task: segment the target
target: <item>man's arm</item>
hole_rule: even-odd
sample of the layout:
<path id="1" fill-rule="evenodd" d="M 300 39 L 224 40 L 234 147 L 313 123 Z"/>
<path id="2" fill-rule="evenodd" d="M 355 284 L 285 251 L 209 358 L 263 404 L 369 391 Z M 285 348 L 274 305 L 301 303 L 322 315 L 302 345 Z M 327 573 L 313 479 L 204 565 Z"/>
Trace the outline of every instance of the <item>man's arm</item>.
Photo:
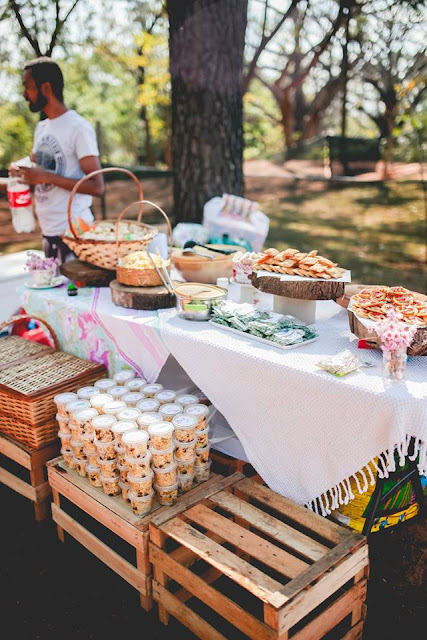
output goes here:
<path id="1" fill-rule="evenodd" d="M 20 177 L 22 182 L 30 185 L 43 184 L 51 184 L 66 190 L 71 191 L 79 180 L 61 176 L 54 173 L 38 167 L 27 168 L 14 166 L 10 170 L 11 174 Z M 96 175 L 86 181 L 79 187 L 78 192 L 94 196 L 101 196 L 104 191 L 104 183 L 102 175 Z M 79 163 L 82 170 L 86 175 L 96 170 L 101 169 L 100 161 L 98 156 L 87 156 L 80 159 Z"/>

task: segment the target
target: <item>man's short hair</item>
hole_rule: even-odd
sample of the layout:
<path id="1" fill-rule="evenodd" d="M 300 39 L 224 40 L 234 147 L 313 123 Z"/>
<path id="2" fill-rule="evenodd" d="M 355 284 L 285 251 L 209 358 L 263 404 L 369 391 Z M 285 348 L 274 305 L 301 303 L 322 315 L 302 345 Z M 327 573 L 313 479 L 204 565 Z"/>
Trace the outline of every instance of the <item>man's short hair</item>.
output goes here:
<path id="1" fill-rule="evenodd" d="M 32 76 L 39 90 L 43 82 L 49 82 L 51 85 L 52 91 L 56 98 L 62 102 L 63 102 L 63 96 L 64 80 L 62 72 L 58 64 L 48 57 L 40 57 L 30 61 L 25 65 L 24 70 L 31 70 Z"/>

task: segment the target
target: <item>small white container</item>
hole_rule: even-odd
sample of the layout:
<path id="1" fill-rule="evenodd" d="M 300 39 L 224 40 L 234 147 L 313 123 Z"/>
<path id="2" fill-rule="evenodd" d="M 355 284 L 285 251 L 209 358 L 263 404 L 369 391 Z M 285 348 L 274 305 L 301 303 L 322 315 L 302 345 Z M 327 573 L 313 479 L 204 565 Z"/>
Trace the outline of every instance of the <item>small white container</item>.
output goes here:
<path id="1" fill-rule="evenodd" d="M 190 442 L 194 440 L 195 436 L 195 431 L 198 424 L 196 417 L 191 416 L 184 413 L 181 413 L 174 417 L 172 424 L 175 429 L 175 440 L 179 442 Z"/>
<path id="2" fill-rule="evenodd" d="M 175 450 L 175 460 L 180 461 L 190 460 L 194 458 L 196 442 L 196 439 L 191 442 L 175 442 L 176 449 Z"/>
<path id="3" fill-rule="evenodd" d="M 86 457 L 83 450 L 83 442 L 71 439 L 70 444 L 72 450 L 75 458 L 80 459 L 86 459 Z"/>
<path id="4" fill-rule="evenodd" d="M 95 443 L 99 460 L 115 460 L 117 457 L 117 453 L 113 442 L 102 442 L 95 440 Z"/>
<path id="5" fill-rule="evenodd" d="M 104 405 L 113 401 L 113 397 L 111 395 L 104 393 L 100 393 L 91 397 L 89 403 L 90 401 L 91 406 L 97 409 L 100 414 L 102 414 Z"/>
<path id="6" fill-rule="evenodd" d="M 136 431 L 132 431 L 127 433 L 122 436 L 122 444 L 126 450 L 126 454 L 131 458 L 137 458 L 145 456 L 147 452 L 148 443 L 149 437 L 147 431 L 138 430 Z"/>
<path id="7" fill-rule="evenodd" d="M 169 403 L 161 406 L 158 411 L 164 420 L 171 422 L 175 416 L 182 412 L 184 408 L 180 405 L 175 403 Z"/>
<path id="8" fill-rule="evenodd" d="M 79 476 L 84 477 L 86 476 L 87 461 L 88 460 L 75 457 L 74 458 L 73 460 L 75 464 L 75 469 Z"/>
<path id="9" fill-rule="evenodd" d="M 198 424 L 199 429 L 204 427 L 207 423 L 208 418 L 209 414 L 209 410 L 207 406 L 200 404 L 194 404 L 196 405 L 191 405 L 185 408 L 185 414 L 187 414 L 197 418 Z"/>
<path id="10" fill-rule="evenodd" d="M 60 415 L 58 412 L 55 416 L 59 426 L 59 430 L 60 430 L 65 433 L 69 433 L 70 434 L 71 432 L 69 424 L 69 418 L 68 416 Z"/>
<path id="11" fill-rule="evenodd" d="M 99 415 L 97 409 L 90 407 L 81 410 L 74 413 L 72 421 L 77 426 L 79 430 L 82 435 L 90 434 L 94 433 L 93 432 L 92 420 Z"/>
<path id="12" fill-rule="evenodd" d="M 105 378 L 99 380 L 94 383 L 94 386 L 102 392 L 108 392 L 108 390 L 116 385 L 115 381 L 110 378 Z"/>
<path id="13" fill-rule="evenodd" d="M 163 506 L 172 505 L 176 503 L 178 499 L 178 482 L 168 487 L 159 487 L 155 484 L 154 486 L 159 504 Z"/>
<path id="14" fill-rule="evenodd" d="M 150 425 L 156 424 L 163 421 L 159 413 L 153 412 L 147 412 L 142 414 L 138 417 L 137 422 L 140 428 L 140 429 L 147 430 Z"/>
<path id="15" fill-rule="evenodd" d="M 88 400 L 94 395 L 100 393 L 99 389 L 93 386 L 88 386 L 80 388 L 77 392 L 77 395 L 79 399 L 83 399 Z"/>
<path id="16" fill-rule="evenodd" d="M 92 419 L 92 425 L 95 437 L 97 441 L 102 442 L 112 442 L 114 439 L 114 435 L 112 431 L 112 428 L 117 421 L 115 416 L 111 415 L 100 415 Z"/>
<path id="17" fill-rule="evenodd" d="M 131 475 L 138 477 L 145 477 L 151 473 L 150 462 L 151 464 L 151 455 L 150 451 L 147 451 L 146 455 L 138 458 L 132 458 L 126 455 L 125 458 L 125 466 L 127 466 Z"/>
<path id="18" fill-rule="evenodd" d="M 181 405 L 185 408 L 192 405 L 198 404 L 198 400 L 197 396 L 190 394 L 183 394 L 179 396 L 178 395 L 175 401 L 176 403 Z"/>
<path id="19" fill-rule="evenodd" d="M 173 485 L 177 480 L 177 476 L 176 471 L 177 465 L 173 462 L 170 464 L 162 468 L 153 468 L 154 476 L 154 480 L 157 486 L 160 487 Z"/>
<path id="20" fill-rule="evenodd" d="M 69 466 L 72 464 L 73 456 L 74 458 L 72 450 L 68 450 L 63 448 L 61 448 L 60 452 L 64 459 L 65 464 Z"/>
<path id="21" fill-rule="evenodd" d="M 121 439 L 123 435 L 128 432 L 133 431 L 138 429 L 136 422 L 132 421 L 118 421 L 113 425 L 112 429 L 111 429 L 113 433 L 115 438 L 115 442 L 116 446 L 121 447 Z"/>
<path id="22" fill-rule="evenodd" d="M 101 471 L 100 467 L 96 465 L 88 464 L 86 468 L 86 471 L 88 479 L 91 485 L 95 487 L 102 487 L 102 484 L 100 476 Z"/>
<path id="23" fill-rule="evenodd" d="M 125 392 L 121 398 L 126 404 L 128 407 L 132 407 L 132 408 L 136 407 L 137 403 L 144 399 L 145 399 L 145 395 L 141 392 L 138 392 L 130 391 L 125 387 L 121 387 L 125 389 Z"/>
<path id="24" fill-rule="evenodd" d="M 117 459 L 107 460 L 98 459 L 98 465 L 101 471 L 101 475 L 107 478 L 119 477 L 120 473 L 119 472 L 118 463 Z"/>
<path id="25" fill-rule="evenodd" d="M 80 437 L 81 441 L 83 444 L 83 450 L 86 456 L 93 454 L 97 452 L 96 445 L 95 446 L 94 438 L 92 434 L 82 434 Z"/>
<path id="26" fill-rule="evenodd" d="M 78 399 L 70 402 L 66 405 L 65 410 L 70 419 L 71 424 L 76 424 L 74 420 L 74 414 L 82 410 L 90 407 L 89 401 L 80 399 Z"/>
<path id="27" fill-rule="evenodd" d="M 150 397 L 146 398 L 145 398 L 137 403 L 136 408 L 140 410 L 142 413 L 151 412 L 157 412 L 160 406 L 160 404 L 156 399 Z"/>
<path id="28" fill-rule="evenodd" d="M 103 489 L 106 494 L 112 496 L 120 495 L 121 491 L 119 477 L 115 477 L 111 478 L 109 477 L 105 477 L 101 475 L 100 477 L 102 484 Z"/>
<path id="29" fill-rule="evenodd" d="M 122 400 L 124 395 L 128 393 L 128 389 L 123 386 L 113 386 L 108 390 L 108 394 L 112 396 L 114 400 Z"/>
<path id="30" fill-rule="evenodd" d="M 209 444 L 208 446 L 201 448 L 197 448 L 196 446 L 195 452 L 196 456 L 195 467 L 203 465 L 209 462 L 210 446 Z"/>
<path id="31" fill-rule="evenodd" d="M 191 475 L 194 473 L 195 465 L 195 454 L 192 459 L 188 460 L 176 460 L 177 468 L 177 475 Z"/>
<path id="32" fill-rule="evenodd" d="M 162 450 L 158 451 L 150 446 L 149 450 L 151 454 L 153 467 L 159 468 L 163 468 L 171 464 L 174 460 L 174 448 L 173 446 L 166 450 Z"/>
<path id="33" fill-rule="evenodd" d="M 163 389 L 163 385 L 162 385 L 158 383 L 153 383 L 155 384 L 147 384 L 143 386 L 141 390 L 145 395 L 148 398 L 153 398 L 155 395 L 157 393 Z"/>
<path id="34" fill-rule="evenodd" d="M 132 474 L 128 473 L 128 483 L 133 493 L 139 497 L 144 495 L 148 495 L 152 493 L 153 487 L 153 473 L 151 470 L 150 473 L 144 477 L 133 476 Z"/>
<path id="35" fill-rule="evenodd" d="M 116 416 L 119 421 L 135 421 L 135 423 L 141 414 L 141 412 L 139 409 L 132 407 L 126 407 L 122 409 L 121 409 L 117 416 Z"/>
<path id="36" fill-rule="evenodd" d="M 208 480 L 210 476 L 210 472 L 211 462 L 210 459 L 208 462 L 201 465 L 198 465 L 195 469 L 195 477 L 197 482 L 199 483 L 204 482 Z"/>
<path id="37" fill-rule="evenodd" d="M 201 449 L 208 446 L 209 442 L 209 426 L 208 426 L 203 429 L 197 430 L 195 431 L 196 443 L 196 447 L 200 449 Z"/>
<path id="38" fill-rule="evenodd" d="M 169 422 L 159 422 L 159 423 L 150 425 L 148 428 L 148 433 L 150 437 L 150 443 L 153 448 L 158 451 L 170 449 L 173 445 L 173 435 L 174 429 L 173 425 Z"/>
<path id="39" fill-rule="evenodd" d="M 78 398 L 77 394 L 72 392 L 67 392 L 56 395 L 54 398 L 54 403 L 56 404 L 59 416 L 68 417 L 65 408 L 67 404 L 74 400 L 77 400 Z"/>
<path id="40" fill-rule="evenodd" d="M 104 414 L 106 415 L 110 415 L 117 416 L 118 413 L 123 410 L 126 409 L 126 405 L 123 401 L 119 400 L 114 400 L 110 402 L 103 405 L 102 409 Z"/>
<path id="41" fill-rule="evenodd" d="M 140 378 L 133 378 L 125 383 L 125 387 L 130 391 L 135 392 L 141 392 L 143 387 L 146 385 L 146 382 Z"/>
<path id="42" fill-rule="evenodd" d="M 130 490 L 128 496 L 134 513 L 140 516 L 148 514 L 152 510 L 154 494 L 153 490 L 149 495 L 142 496 L 138 496 Z"/>
<path id="43" fill-rule="evenodd" d="M 113 378 L 116 384 L 116 385 L 123 386 L 129 381 L 135 378 L 135 372 L 131 370 L 123 370 L 114 374 Z"/>
<path id="44" fill-rule="evenodd" d="M 61 441 L 62 449 L 66 451 L 72 451 L 71 444 L 71 433 L 69 433 L 62 431 L 58 431 L 58 437 L 59 437 Z"/>
<path id="45" fill-rule="evenodd" d="M 175 401 L 176 395 L 177 395 L 175 391 L 171 390 L 167 390 L 163 389 L 155 394 L 155 399 L 159 401 L 160 405 L 174 403 Z"/>
<path id="46" fill-rule="evenodd" d="M 192 474 L 178 475 L 177 476 L 177 480 L 179 488 L 179 490 L 183 493 L 190 491 L 193 487 L 195 474 L 194 475 L 194 471 Z"/>

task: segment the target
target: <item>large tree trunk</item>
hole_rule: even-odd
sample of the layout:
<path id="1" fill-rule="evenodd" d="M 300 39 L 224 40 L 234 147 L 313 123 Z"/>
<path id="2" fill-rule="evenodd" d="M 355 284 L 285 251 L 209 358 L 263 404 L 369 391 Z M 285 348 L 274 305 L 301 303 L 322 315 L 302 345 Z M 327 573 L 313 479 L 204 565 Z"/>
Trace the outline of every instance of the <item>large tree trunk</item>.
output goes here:
<path id="1" fill-rule="evenodd" d="M 174 175 L 174 194 L 176 221 L 201 222 L 203 206 L 207 200 L 225 192 L 242 195 L 244 190 L 243 171 L 243 116 L 242 93 L 243 53 L 248 0 L 167 0 L 170 28 L 170 67 L 172 87 L 172 151 Z"/>

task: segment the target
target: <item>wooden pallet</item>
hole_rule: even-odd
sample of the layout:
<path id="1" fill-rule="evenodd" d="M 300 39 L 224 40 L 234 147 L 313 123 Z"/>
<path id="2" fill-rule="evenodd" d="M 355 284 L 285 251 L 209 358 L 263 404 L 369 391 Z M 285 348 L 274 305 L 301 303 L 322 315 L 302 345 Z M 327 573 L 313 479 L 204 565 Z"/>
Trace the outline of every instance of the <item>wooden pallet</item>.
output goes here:
<path id="1" fill-rule="evenodd" d="M 247 475 L 251 475 L 255 473 L 254 469 L 249 463 L 237 458 L 234 458 L 226 454 L 213 449 L 210 450 L 210 455 L 212 462 L 212 470 L 225 475 L 230 475 L 233 473 L 238 472 Z"/>
<path id="2" fill-rule="evenodd" d="M 107 496 L 102 489 L 93 487 L 86 478 L 81 477 L 65 465 L 62 456 L 48 462 L 48 480 L 53 493 L 52 516 L 57 526 L 59 540 L 64 541 L 64 531 L 69 534 L 136 589 L 140 594 L 141 606 L 148 611 L 152 606 L 151 568 L 148 551 L 149 535 L 148 527 L 152 518 L 158 516 L 170 519 L 176 514 L 232 484 L 237 478 L 224 478 L 218 475 L 212 475 L 208 481 L 199 485 L 178 499 L 178 503 L 170 507 L 157 507 L 148 515 L 141 517 L 134 515 L 131 509 L 120 496 L 115 497 Z M 130 563 L 61 508 L 61 495 L 99 522 L 112 532 L 135 548 L 136 556 L 136 566 Z"/>
<path id="3" fill-rule="evenodd" d="M 331 522 L 292 502 L 249 478 L 244 478 L 167 520 L 154 517 L 150 525 L 150 559 L 154 568 L 153 597 L 158 602 L 160 619 L 166 625 L 171 614 L 203 640 L 224 640 L 223 627 L 236 627 L 248 637 L 257 640 L 318 640 L 334 629 L 345 640 L 361 639 L 363 626 L 368 568 L 368 546 L 365 538 Z M 196 610 L 208 606 L 215 613 L 212 617 L 209 612 L 202 617 Z"/>
<path id="4" fill-rule="evenodd" d="M 57 441 L 48 444 L 41 448 L 36 450 L 5 435 L 0 435 L 0 453 L 28 470 L 30 475 L 30 483 L 26 482 L 9 471 L 0 466 L 0 481 L 7 486 L 30 500 L 34 503 L 35 518 L 38 523 L 47 517 L 47 500 L 51 492 L 50 487 L 46 479 L 44 466 L 47 461 L 58 454 L 60 446 Z"/>

